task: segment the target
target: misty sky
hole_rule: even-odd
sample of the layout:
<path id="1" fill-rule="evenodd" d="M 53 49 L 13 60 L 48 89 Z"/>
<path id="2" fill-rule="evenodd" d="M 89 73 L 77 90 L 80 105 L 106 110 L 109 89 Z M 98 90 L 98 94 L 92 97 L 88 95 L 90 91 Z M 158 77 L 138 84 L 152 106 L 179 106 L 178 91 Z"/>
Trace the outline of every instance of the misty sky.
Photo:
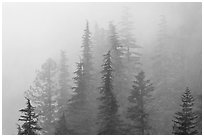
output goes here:
<path id="1" fill-rule="evenodd" d="M 59 59 L 60 50 L 62 49 L 66 50 L 69 61 L 69 66 L 72 73 L 75 67 L 75 62 L 77 62 L 80 55 L 83 31 L 85 27 L 86 20 L 88 20 L 92 31 L 96 23 L 101 27 L 108 28 L 108 22 L 113 21 L 117 26 L 121 18 L 122 12 L 125 6 L 129 8 L 134 22 L 134 32 L 138 42 L 144 49 L 148 49 L 150 44 L 148 42 L 154 40 L 156 36 L 159 18 L 160 15 L 165 15 L 168 23 L 169 28 L 173 31 L 185 24 L 184 19 L 191 13 L 191 10 L 202 8 L 200 3 L 123 3 L 3 3 L 3 34 L 2 32 L 3 40 L 3 65 L 3 89 L 3 110 L 2 108 L 3 116 L 3 134 L 17 134 L 16 124 L 20 114 L 18 110 L 25 106 L 25 102 L 23 93 L 27 90 L 32 83 L 36 75 L 36 70 L 45 62 L 47 58 L 51 57 L 55 59 Z"/>

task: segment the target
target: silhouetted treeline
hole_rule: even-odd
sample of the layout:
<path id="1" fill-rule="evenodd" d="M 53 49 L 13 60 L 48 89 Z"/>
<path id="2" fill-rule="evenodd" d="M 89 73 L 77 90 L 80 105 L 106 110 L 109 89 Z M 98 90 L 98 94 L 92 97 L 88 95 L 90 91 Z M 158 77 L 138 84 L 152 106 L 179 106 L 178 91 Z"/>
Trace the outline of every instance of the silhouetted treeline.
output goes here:
<path id="1" fill-rule="evenodd" d="M 38 114 L 38 119 L 39 131 L 30 131 L 29 127 L 25 126 L 27 119 L 23 125 L 18 127 L 19 134 L 45 134 L 68 135 L 87 135 L 91 134 L 108 135 L 134 134 L 138 135 L 151 134 L 201 134 L 202 122 L 201 95 L 194 93 L 192 96 L 188 87 L 182 97 L 182 112 L 178 111 L 179 99 L 183 90 L 186 86 L 186 74 L 183 70 L 188 65 L 185 61 L 186 55 L 182 54 L 178 51 L 183 46 L 171 47 L 173 44 L 169 41 L 177 41 L 179 45 L 184 45 L 181 41 L 172 37 L 168 32 L 168 26 L 164 15 L 161 16 L 161 20 L 159 26 L 157 43 L 153 45 L 154 49 L 149 57 L 150 63 L 148 64 L 149 68 L 143 66 L 146 62 L 143 61 L 142 45 L 138 45 L 132 31 L 134 27 L 127 10 L 126 10 L 119 27 L 109 22 L 109 29 L 100 28 L 96 23 L 95 28 L 95 32 L 91 34 L 89 23 L 87 21 L 82 39 L 82 44 L 81 49 L 82 53 L 77 63 L 73 78 L 70 78 L 70 73 L 67 55 L 70 52 L 63 50 L 60 54 L 60 62 L 50 58 L 45 62 L 37 73 L 36 78 L 28 91 L 25 92 L 25 96 L 36 106 L 35 110 L 27 108 L 28 111 L 33 111 Z M 193 95 L 198 100 L 197 103 L 193 104 Z M 196 129 L 191 131 L 189 128 Z M 176 117 L 173 116 L 176 111 Z"/>

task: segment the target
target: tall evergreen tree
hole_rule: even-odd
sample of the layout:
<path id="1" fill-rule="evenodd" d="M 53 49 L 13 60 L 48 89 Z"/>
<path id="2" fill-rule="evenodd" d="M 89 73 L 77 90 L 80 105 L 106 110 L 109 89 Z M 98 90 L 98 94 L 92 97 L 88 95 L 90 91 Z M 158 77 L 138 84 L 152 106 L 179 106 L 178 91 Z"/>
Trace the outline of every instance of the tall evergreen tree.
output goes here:
<path id="1" fill-rule="evenodd" d="M 184 93 L 181 98 L 182 100 L 182 105 L 181 103 L 182 111 L 175 113 L 175 120 L 173 120 L 174 124 L 173 129 L 173 134 L 180 135 L 194 135 L 198 133 L 199 132 L 195 129 L 197 121 L 198 116 L 197 115 L 194 111 L 193 113 L 193 108 L 192 108 L 194 104 L 194 99 L 189 88 L 187 87 Z"/>
<path id="2" fill-rule="evenodd" d="M 25 98 L 27 99 L 27 104 L 26 108 L 19 110 L 21 112 L 25 114 L 23 115 L 21 115 L 19 119 L 19 121 L 23 121 L 24 122 L 21 129 L 21 127 L 19 127 L 19 134 L 22 135 L 37 135 L 39 130 L 41 130 L 41 128 L 37 125 L 38 123 L 38 115 L 36 115 L 34 111 L 35 109 L 31 104 L 29 99 Z"/>
<path id="3" fill-rule="evenodd" d="M 100 91 L 101 97 L 98 99 L 101 101 L 101 105 L 99 107 L 99 112 L 98 117 L 100 126 L 98 134 L 103 135 L 113 135 L 120 134 L 120 127 L 119 127 L 121 122 L 119 119 L 118 110 L 118 106 L 116 98 L 113 92 L 113 77 L 112 73 L 113 71 L 111 59 L 110 51 L 105 55 L 104 56 L 104 64 L 102 65 L 103 69 L 103 71 L 101 72 L 103 76 L 102 77 L 102 86 L 100 87 Z"/>
<path id="4" fill-rule="evenodd" d="M 135 77 L 136 79 L 134 82 L 133 88 L 129 97 L 129 101 L 134 105 L 130 107 L 129 106 L 128 113 L 128 118 L 132 120 L 133 124 L 133 126 L 132 126 L 136 134 L 141 134 L 143 135 L 148 133 L 146 132 L 149 127 L 147 119 L 148 119 L 147 108 L 146 110 L 147 103 L 147 99 L 151 97 L 150 92 L 152 92 L 154 89 L 151 83 L 150 84 L 150 80 L 145 80 L 145 75 L 143 71 L 142 71 Z"/>
<path id="5" fill-rule="evenodd" d="M 128 78 L 126 74 L 125 73 L 125 69 L 126 71 L 123 60 L 124 55 L 124 51 L 122 46 L 120 43 L 118 34 L 116 30 L 116 27 L 111 23 L 110 22 L 109 29 L 110 32 L 109 37 L 110 45 L 111 55 L 113 64 L 114 74 L 113 72 L 114 79 L 114 83 L 113 81 L 114 88 L 113 90 L 117 97 L 118 101 L 120 107 L 119 110 L 121 114 L 125 112 L 128 102 L 127 100 L 129 88 L 128 85 Z"/>
<path id="6" fill-rule="evenodd" d="M 57 119 L 57 115 L 56 110 L 57 112 L 56 103 L 57 91 L 55 79 L 56 79 L 55 73 L 56 75 L 56 64 L 54 60 L 50 59 L 49 59 L 41 66 L 42 70 L 38 72 L 38 73 L 34 82 L 34 85 L 30 87 L 30 89 L 26 92 L 26 96 L 31 99 L 36 106 L 37 107 L 36 110 L 40 115 L 39 120 L 40 125 L 43 129 L 44 134 L 53 134 L 54 132 L 54 123 Z"/>
<path id="7" fill-rule="evenodd" d="M 70 99 L 70 94 L 71 96 L 70 90 L 69 79 L 69 75 L 67 61 L 66 53 L 65 51 L 61 51 L 60 69 L 59 74 L 60 72 L 59 77 L 59 95 L 57 101 L 58 99 L 58 111 L 61 117 L 65 109 L 68 99 Z"/>
<path id="8" fill-rule="evenodd" d="M 135 72 L 138 72 L 141 64 L 140 61 L 141 56 L 142 56 L 140 52 L 139 51 L 141 47 L 136 43 L 136 39 L 133 33 L 134 29 L 134 22 L 132 21 L 132 17 L 129 11 L 130 9 L 126 7 L 123 12 L 122 18 L 120 24 L 120 28 L 119 33 L 120 39 L 119 37 L 123 50 L 124 48 L 124 54 L 123 61 L 125 68 L 123 71 L 127 77 L 127 82 L 129 89 L 131 86 L 131 84 L 134 79 L 134 76 Z"/>
<path id="9" fill-rule="evenodd" d="M 83 63 L 82 62 L 78 63 L 77 64 L 77 69 L 74 73 L 77 75 L 74 77 L 75 85 L 77 86 L 73 87 L 73 92 L 74 92 L 72 97 L 69 101 L 68 110 L 68 118 L 69 116 L 68 122 L 68 126 L 74 130 L 75 134 L 88 134 L 88 130 L 89 128 L 87 125 L 89 121 L 89 119 L 87 119 L 87 94 L 86 94 L 84 89 L 85 89 L 85 81 L 83 73 Z"/>
<path id="10" fill-rule="evenodd" d="M 160 15 L 161 19 L 159 24 L 158 41 L 156 46 L 155 47 L 153 61 L 153 67 L 152 65 L 153 71 L 153 76 L 155 80 L 156 86 L 160 87 L 162 86 L 166 88 L 167 80 L 168 73 L 167 73 L 169 69 L 169 62 L 170 64 L 168 50 L 169 48 L 167 42 L 167 26 L 166 17 L 164 15 Z"/>
<path id="11" fill-rule="evenodd" d="M 87 81 L 88 82 L 90 81 L 91 77 L 91 72 L 93 69 L 92 60 L 91 45 L 91 34 L 89 28 L 89 24 L 87 21 L 86 25 L 86 29 L 85 27 L 83 38 L 82 36 L 83 39 L 82 44 L 82 50 L 83 48 L 82 52 L 83 56 L 82 54 L 82 60 L 84 68 L 84 75 L 88 78 Z"/>
<path id="12" fill-rule="evenodd" d="M 110 30 L 109 34 L 110 32 L 109 39 L 110 43 L 111 55 L 113 59 L 113 67 L 118 68 L 115 70 L 117 74 L 121 74 L 122 68 L 122 56 L 125 54 L 123 53 L 124 51 L 120 42 L 119 39 L 118 32 L 117 34 L 116 29 L 115 24 L 114 26 L 111 22 L 109 25 L 109 32 Z"/>
<path id="13" fill-rule="evenodd" d="M 175 93 L 173 92 L 179 88 L 175 89 L 176 85 L 174 84 L 173 83 L 175 79 L 174 75 L 173 77 L 173 71 L 175 66 L 171 63 L 176 60 L 171 60 L 174 55 L 172 52 L 172 40 L 169 33 L 168 32 L 168 23 L 165 16 L 161 14 L 158 28 L 159 28 L 157 39 L 157 42 L 153 50 L 154 54 L 153 58 L 152 59 L 152 80 L 154 84 L 155 90 L 155 95 L 158 98 L 154 100 L 152 104 L 154 104 L 153 106 L 156 108 L 161 108 L 159 109 L 155 109 L 154 115 L 152 115 L 152 126 L 156 132 L 160 132 L 160 134 L 171 134 L 170 130 L 171 126 L 171 115 L 170 115 L 174 108 L 175 107 L 168 102 L 174 100 Z M 167 128 L 163 128 L 164 126 L 169 127 Z M 164 114 L 165 115 L 161 115 L 159 114 Z M 178 82 L 179 84 L 182 82 Z M 176 74 L 179 75 L 179 73 Z M 168 104 L 170 105 L 165 105 Z"/>
<path id="14" fill-rule="evenodd" d="M 90 120 L 85 122 L 87 133 L 84 134 L 94 134 L 96 127 L 95 128 L 95 123 L 97 112 L 96 114 L 97 109 L 96 100 L 96 96 L 97 96 L 95 91 L 96 87 L 95 85 L 96 85 L 93 77 L 94 69 L 93 70 L 92 55 L 92 48 L 91 35 L 88 21 L 87 21 L 85 30 L 84 31 L 83 39 L 82 44 L 82 54 L 83 72 L 83 77 L 85 80 L 83 81 L 84 86 L 83 91 L 86 96 L 85 101 L 86 99 L 86 111 L 87 115 L 85 117 Z"/>
<path id="15" fill-rule="evenodd" d="M 72 88 L 74 89 L 74 95 L 72 96 L 68 110 L 70 114 L 69 117 L 69 123 L 75 131 L 76 134 L 93 134 L 95 126 L 94 127 L 95 122 L 96 108 L 96 103 L 94 103 L 96 96 L 95 98 L 94 87 L 94 83 L 92 75 L 93 75 L 92 55 L 91 50 L 91 34 L 89 30 L 89 25 L 87 21 L 86 27 L 84 31 L 82 46 L 82 57 L 81 61 L 77 66 L 76 77 L 74 78 L 76 87 Z"/>

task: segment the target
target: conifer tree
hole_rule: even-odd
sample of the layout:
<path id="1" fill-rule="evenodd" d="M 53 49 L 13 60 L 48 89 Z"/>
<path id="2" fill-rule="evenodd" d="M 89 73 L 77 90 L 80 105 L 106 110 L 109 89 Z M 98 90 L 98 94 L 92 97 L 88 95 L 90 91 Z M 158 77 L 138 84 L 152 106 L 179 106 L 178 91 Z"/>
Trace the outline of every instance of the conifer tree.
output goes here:
<path id="1" fill-rule="evenodd" d="M 68 122 L 68 126 L 72 128 L 74 130 L 75 134 L 88 134 L 87 131 L 89 127 L 87 127 L 88 120 L 86 116 L 87 116 L 87 95 L 85 92 L 85 86 L 84 81 L 85 81 L 83 73 L 83 64 L 80 60 L 80 63 L 77 63 L 77 69 L 74 73 L 77 75 L 72 79 L 74 79 L 75 87 L 73 87 L 73 92 L 74 92 L 72 97 L 69 101 L 68 110 L 68 118 L 69 116 Z"/>
<path id="2" fill-rule="evenodd" d="M 30 87 L 30 89 L 26 92 L 26 96 L 31 99 L 31 100 L 36 106 L 36 110 L 39 114 L 40 115 L 39 119 L 39 123 L 43 130 L 42 132 L 45 132 L 42 134 L 53 134 L 54 132 L 54 122 L 58 119 L 57 116 L 56 100 L 57 94 L 57 89 L 55 80 L 56 78 L 56 64 L 54 60 L 50 59 L 49 59 L 42 65 L 41 69 L 42 67 L 41 71 L 38 71 L 38 73 L 34 82 L 34 85 Z"/>
<path id="3" fill-rule="evenodd" d="M 94 71 L 93 67 L 92 58 L 92 48 L 91 35 L 88 22 L 87 20 L 85 31 L 84 29 L 84 34 L 82 38 L 82 53 L 83 73 L 83 77 L 84 81 L 83 82 L 84 86 L 83 87 L 83 91 L 86 97 L 85 99 L 86 103 L 87 104 L 83 104 L 86 105 L 86 115 L 83 116 L 87 118 L 85 119 L 89 119 L 84 126 L 86 129 L 87 130 L 85 134 L 94 134 L 96 128 L 95 125 L 95 121 L 97 113 L 96 114 L 97 107 L 96 103 L 93 102 L 96 102 L 96 94 L 95 90 L 96 86 L 93 76 Z"/>
<path id="4" fill-rule="evenodd" d="M 150 92 L 152 92 L 154 89 L 151 83 L 150 84 L 150 80 L 145 80 L 145 75 L 143 71 L 141 71 L 135 78 L 137 79 L 132 83 L 134 83 L 132 87 L 133 87 L 131 94 L 128 99 L 129 99 L 129 103 L 130 102 L 134 105 L 128 108 L 128 118 L 132 120 L 133 124 L 133 129 L 136 134 L 141 134 L 143 135 L 147 133 L 145 131 L 149 128 L 147 119 L 148 117 L 148 115 L 146 111 L 147 99 L 151 97 Z"/>
<path id="5" fill-rule="evenodd" d="M 94 115 L 96 112 L 96 103 L 94 103 L 96 97 L 94 97 L 94 83 L 92 75 L 93 73 L 92 59 L 91 46 L 91 34 L 89 30 L 89 26 L 88 22 L 87 22 L 82 41 L 82 58 L 78 64 L 77 65 L 76 77 L 74 78 L 76 87 L 73 87 L 74 93 L 74 94 L 70 100 L 70 103 L 68 108 L 69 114 L 70 112 L 69 118 L 69 122 L 68 122 L 76 134 L 93 134 L 95 126 L 93 125 L 95 124 L 94 120 L 95 116 Z"/>
<path id="6" fill-rule="evenodd" d="M 83 39 L 82 44 L 82 50 L 83 48 L 82 53 L 83 53 L 82 57 L 82 60 L 84 68 L 84 74 L 87 78 L 87 82 L 89 82 L 91 78 L 91 71 L 93 70 L 92 61 L 91 45 L 91 34 L 89 28 L 89 24 L 87 21 L 86 25 L 86 29 L 85 27 L 83 38 L 82 36 Z"/>
<path id="7" fill-rule="evenodd" d="M 154 80 L 156 85 L 154 86 L 161 88 L 163 89 L 161 90 L 167 90 L 167 83 L 169 83 L 169 81 L 168 81 L 170 77 L 171 72 L 170 65 L 171 67 L 170 49 L 168 42 L 167 25 L 166 17 L 164 15 L 160 15 L 161 19 L 159 24 L 159 28 L 157 44 L 155 47 L 153 59 L 153 63 L 152 67 Z"/>
<path id="8" fill-rule="evenodd" d="M 64 112 L 68 99 L 70 99 L 70 90 L 69 79 L 69 75 L 67 61 L 66 53 L 65 51 L 61 51 L 60 69 L 59 74 L 60 72 L 59 77 L 59 95 L 57 101 L 58 99 L 58 112 L 61 117 L 63 112 Z"/>
<path id="9" fill-rule="evenodd" d="M 142 55 L 141 54 L 139 51 L 141 48 L 142 47 L 137 44 L 136 39 L 133 33 L 134 29 L 134 22 L 132 21 L 132 17 L 129 11 L 130 9 L 126 7 L 125 6 L 122 17 L 120 24 L 119 34 L 120 38 L 120 42 L 124 51 L 123 61 L 124 63 L 125 69 L 122 71 L 126 74 L 127 78 L 127 84 L 129 88 L 132 86 L 131 84 L 134 79 L 134 74 L 138 72 L 140 67 L 141 67 L 140 59 Z"/>
<path id="10" fill-rule="evenodd" d="M 128 103 L 127 98 L 129 89 L 128 84 L 128 78 L 125 72 L 126 69 L 124 65 L 123 59 L 124 55 L 124 51 L 122 46 L 120 43 L 118 34 L 116 30 L 116 28 L 111 22 L 109 26 L 110 32 L 109 38 L 110 42 L 110 47 L 113 66 L 114 72 L 113 74 L 114 78 L 114 83 L 113 81 L 114 88 L 113 90 L 116 95 L 116 97 L 118 100 L 119 106 L 120 106 L 119 110 L 122 115 L 123 112 L 124 114 Z"/>
<path id="11" fill-rule="evenodd" d="M 194 112 L 193 111 L 194 99 L 189 88 L 187 87 L 184 93 L 181 98 L 182 100 L 182 105 L 181 103 L 182 110 L 176 113 L 175 114 L 174 118 L 176 119 L 172 121 L 174 122 L 173 130 L 173 134 L 180 135 L 194 135 L 198 133 L 199 132 L 195 129 L 196 127 L 197 119 L 198 117 L 196 113 Z"/>
<path id="12" fill-rule="evenodd" d="M 31 104 L 29 99 L 25 98 L 27 99 L 27 104 L 26 108 L 19 110 L 21 112 L 25 114 L 23 115 L 21 115 L 19 119 L 19 121 L 20 121 L 24 122 L 21 128 L 19 125 L 18 130 L 19 128 L 19 133 L 17 134 L 24 135 L 37 135 L 39 130 L 41 130 L 41 129 L 38 125 L 38 115 L 36 115 L 34 111 L 35 109 Z"/>
<path id="13" fill-rule="evenodd" d="M 132 66 L 128 69 L 132 68 L 132 71 L 136 69 L 138 67 L 136 67 L 139 63 L 139 62 L 141 55 L 138 51 L 139 48 L 142 48 L 136 44 L 136 41 L 132 32 L 133 28 L 134 30 L 133 24 L 134 24 L 131 20 L 131 16 L 129 12 L 129 8 L 126 7 L 124 10 L 121 22 L 120 21 L 121 27 L 119 28 L 121 28 L 119 32 L 121 41 L 121 43 L 125 51 L 124 51 L 126 62 L 127 60 L 128 65 L 130 65 Z"/>
<path id="14" fill-rule="evenodd" d="M 98 134 L 103 135 L 113 135 L 120 134 L 120 126 L 119 128 L 121 121 L 120 123 L 118 112 L 118 106 L 116 98 L 113 92 L 113 73 L 112 75 L 113 70 L 112 65 L 110 51 L 105 55 L 104 56 L 104 64 L 102 65 L 103 69 L 101 73 L 102 73 L 102 86 L 100 87 L 100 91 L 101 97 L 98 99 L 101 101 L 101 105 L 99 107 L 99 115 L 98 113 L 99 124 L 100 126 Z"/>
<path id="15" fill-rule="evenodd" d="M 159 27 L 158 25 L 159 30 L 158 31 L 157 42 L 154 48 L 153 53 L 154 54 L 152 60 L 152 71 L 151 76 L 154 83 L 155 91 L 155 96 L 157 96 L 157 99 L 153 101 L 154 103 L 155 108 L 162 108 L 155 111 L 155 115 L 152 118 L 153 122 L 154 121 L 152 125 L 158 132 L 170 134 L 169 129 L 172 125 L 170 124 L 172 119 L 170 113 L 167 113 L 168 112 L 173 111 L 173 106 L 171 105 L 166 105 L 164 104 L 169 104 L 169 100 L 174 100 L 174 94 L 175 96 L 174 90 L 177 88 L 175 84 L 173 84 L 175 81 L 175 75 L 173 74 L 173 70 L 177 67 L 171 63 L 176 62 L 176 59 L 172 60 L 172 57 L 176 55 L 172 53 L 172 47 L 171 42 L 173 41 L 170 36 L 168 32 L 168 23 L 165 16 L 161 14 L 160 18 Z M 163 113 L 165 113 L 167 114 L 165 115 L 159 115 Z M 177 76 L 181 74 L 182 73 L 177 73 Z M 163 128 L 164 126 L 169 127 L 167 128 Z M 182 67 L 180 67 L 176 70 L 178 70 Z M 180 84 L 181 86 L 181 82 L 177 82 Z M 177 64 L 179 64 L 178 61 Z M 158 123 L 156 122 L 159 121 Z"/>
<path id="16" fill-rule="evenodd" d="M 117 74 L 121 74 L 122 68 L 122 56 L 124 55 L 122 45 L 120 43 L 118 33 L 116 31 L 116 27 L 111 23 L 109 24 L 110 34 L 109 39 L 110 41 L 111 55 L 113 59 L 113 65 L 116 69 L 117 67 L 117 70 L 115 70 Z"/>

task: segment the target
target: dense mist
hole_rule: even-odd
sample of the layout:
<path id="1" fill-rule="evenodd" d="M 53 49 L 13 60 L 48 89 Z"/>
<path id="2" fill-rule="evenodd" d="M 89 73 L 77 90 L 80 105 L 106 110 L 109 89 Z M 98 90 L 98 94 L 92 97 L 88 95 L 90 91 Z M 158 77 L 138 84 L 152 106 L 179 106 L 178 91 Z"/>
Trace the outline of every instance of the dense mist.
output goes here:
<path id="1" fill-rule="evenodd" d="M 67 125 L 75 129 L 70 129 L 70 134 L 98 134 L 98 128 L 101 134 L 138 134 L 133 130 L 128 126 L 123 127 L 125 133 L 112 133 L 115 127 L 110 131 L 100 128 L 100 125 L 94 123 L 98 120 L 98 114 L 103 114 L 102 119 L 109 114 L 118 115 L 113 112 L 106 113 L 105 109 L 97 109 L 106 107 L 101 103 L 110 100 L 102 100 L 108 96 L 105 91 L 99 91 L 107 86 L 109 87 L 113 86 L 112 97 L 114 96 L 116 101 L 112 105 L 114 110 L 117 110 L 119 117 L 115 117 L 114 121 L 121 120 L 126 124 L 130 124 L 133 121 L 126 115 L 134 113 L 128 108 L 135 102 L 128 97 L 135 94 L 131 93 L 136 75 L 139 81 L 142 76 L 152 84 L 151 93 L 152 98 L 145 100 L 145 111 L 148 115 L 148 128 L 144 128 L 139 134 L 172 134 L 172 130 L 174 114 L 180 110 L 181 98 L 187 87 L 191 90 L 191 94 L 195 98 L 194 107 L 195 111 L 201 113 L 202 83 L 202 3 L 106 3 L 11 3 L 3 3 L 2 22 L 2 55 L 3 59 L 2 68 L 2 128 L 3 134 L 13 135 L 17 134 L 17 125 L 21 113 L 18 111 L 26 106 L 25 96 L 30 97 L 32 90 L 30 87 L 36 88 L 35 81 L 37 79 L 43 81 L 38 74 L 46 70 L 46 65 L 51 64 L 53 69 L 56 73 L 53 79 L 54 82 L 58 80 L 58 74 L 62 70 L 59 66 L 63 61 L 63 57 L 66 55 L 67 66 L 68 70 L 68 83 L 66 98 L 60 98 L 62 105 L 66 104 L 68 99 L 72 100 L 74 95 L 87 91 L 88 102 L 82 103 L 90 107 L 80 108 L 81 109 L 88 109 L 92 115 L 85 112 L 74 112 L 78 108 L 68 106 L 67 109 L 60 107 L 59 114 L 50 118 L 53 122 L 53 127 L 49 128 L 41 123 L 41 127 L 48 128 L 46 134 L 56 134 L 56 124 L 54 120 L 59 120 L 62 114 L 66 110 L 67 114 L 62 115 L 67 119 L 71 119 Z M 74 117 L 76 113 L 84 113 L 84 120 L 89 119 L 92 123 L 84 123 L 85 127 L 75 125 L 82 116 Z M 104 71 L 110 71 L 113 67 L 113 72 L 107 72 L 113 75 L 113 83 L 107 82 Z M 85 74 L 89 74 L 93 77 L 85 76 L 81 83 L 76 80 L 80 79 L 80 71 L 84 71 Z M 61 86 L 60 82 L 56 82 L 56 89 L 51 89 L 59 92 L 64 90 Z M 197 126 L 197 131 L 201 134 L 202 121 Z M 30 98 L 32 104 L 37 106 L 36 100 Z M 112 65 L 106 66 L 109 59 L 112 59 Z M 90 43 L 90 52 L 84 47 Z M 41 112 L 39 106 L 35 112 Z M 58 101 L 58 97 L 53 96 L 54 100 Z M 92 57 L 86 57 L 89 52 Z M 86 42 L 86 35 L 90 41 Z M 129 54 L 133 61 L 129 61 Z M 91 86 L 86 86 L 87 83 L 91 83 Z M 125 53 L 120 55 L 119 51 Z M 67 54 L 63 54 L 62 49 Z M 121 125 L 116 122 L 116 126 Z M 81 90 L 79 87 L 82 82 Z M 90 129 L 86 129 L 89 125 Z M 118 49 L 113 46 L 118 46 Z"/>

